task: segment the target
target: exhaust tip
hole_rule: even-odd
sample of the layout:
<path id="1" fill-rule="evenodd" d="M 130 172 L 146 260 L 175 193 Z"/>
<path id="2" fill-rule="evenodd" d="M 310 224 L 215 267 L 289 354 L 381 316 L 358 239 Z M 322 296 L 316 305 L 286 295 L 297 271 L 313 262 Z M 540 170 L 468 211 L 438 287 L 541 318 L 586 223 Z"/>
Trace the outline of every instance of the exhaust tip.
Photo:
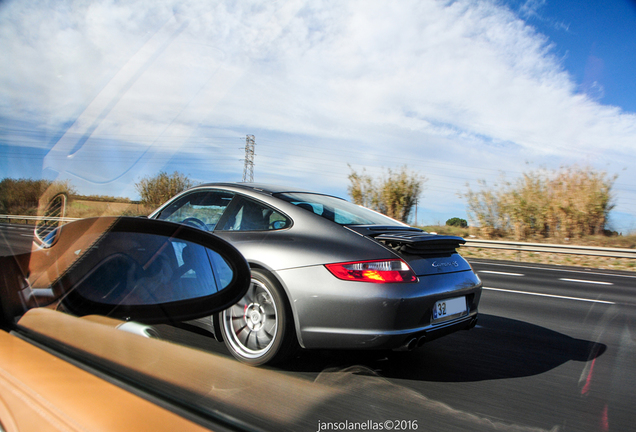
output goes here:
<path id="1" fill-rule="evenodd" d="M 407 344 L 406 347 L 408 351 L 415 349 L 417 345 L 417 340 L 416 338 L 412 338 Z"/>
<path id="2" fill-rule="evenodd" d="M 417 345 L 416 343 L 417 348 L 419 348 L 423 346 L 426 342 L 427 341 L 427 337 L 426 334 L 424 334 L 418 338 L 417 341 Z"/>
<path id="3" fill-rule="evenodd" d="M 394 349 L 394 351 L 410 351 L 417 347 L 417 338 L 412 338 L 406 342 L 398 348 Z"/>

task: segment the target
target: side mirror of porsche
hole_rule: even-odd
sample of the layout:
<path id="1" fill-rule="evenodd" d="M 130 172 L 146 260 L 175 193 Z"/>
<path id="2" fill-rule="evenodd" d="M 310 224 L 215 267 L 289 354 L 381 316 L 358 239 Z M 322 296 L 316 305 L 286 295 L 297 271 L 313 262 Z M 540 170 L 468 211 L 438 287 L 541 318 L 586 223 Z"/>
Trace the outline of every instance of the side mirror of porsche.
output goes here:
<path id="1" fill-rule="evenodd" d="M 230 244 L 214 235 L 188 226 L 157 220 L 128 217 L 103 217 L 75 221 L 57 228 L 48 234 L 47 246 L 24 256 L 12 257 L 16 264 L 10 267 L 21 274 L 16 277 L 2 279 L 14 285 L 3 289 L 17 291 L 20 302 L 28 308 L 47 304 L 76 315 L 99 315 L 151 324 L 175 322 L 202 317 L 226 309 L 245 295 L 250 283 L 250 269 L 243 256 Z"/>

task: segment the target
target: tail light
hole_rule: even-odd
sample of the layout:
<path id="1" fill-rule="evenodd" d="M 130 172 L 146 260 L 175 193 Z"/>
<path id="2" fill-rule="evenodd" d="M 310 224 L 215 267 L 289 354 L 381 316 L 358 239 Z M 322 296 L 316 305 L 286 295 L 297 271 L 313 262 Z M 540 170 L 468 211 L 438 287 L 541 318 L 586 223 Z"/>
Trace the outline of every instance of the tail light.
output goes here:
<path id="1" fill-rule="evenodd" d="M 324 265 L 336 278 L 344 280 L 377 283 L 403 283 L 416 282 L 417 278 L 413 270 L 409 267 L 407 263 L 399 259 L 392 259 L 390 260 L 380 260 L 338 263 Z"/>

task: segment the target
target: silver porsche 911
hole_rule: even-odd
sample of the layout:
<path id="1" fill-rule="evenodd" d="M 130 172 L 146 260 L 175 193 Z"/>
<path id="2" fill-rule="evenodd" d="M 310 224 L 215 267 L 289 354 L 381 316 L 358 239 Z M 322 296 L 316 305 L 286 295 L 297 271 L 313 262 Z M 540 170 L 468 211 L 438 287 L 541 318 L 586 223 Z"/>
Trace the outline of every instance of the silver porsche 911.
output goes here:
<path id="1" fill-rule="evenodd" d="M 224 342 L 234 356 L 245 363 L 257 365 L 283 360 L 299 346 L 306 349 L 386 349 L 409 350 L 420 346 L 425 342 L 455 331 L 474 327 L 481 293 L 481 282 L 469 265 L 455 250 L 465 241 L 459 237 L 429 234 L 368 209 L 336 197 L 290 188 L 252 183 L 216 183 L 197 186 L 178 195 L 152 213 L 149 217 L 191 225 L 212 232 L 233 244 L 246 258 L 252 270 L 252 286 L 241 301 L 218 315 L 188 323 L 205 329 Z"/>

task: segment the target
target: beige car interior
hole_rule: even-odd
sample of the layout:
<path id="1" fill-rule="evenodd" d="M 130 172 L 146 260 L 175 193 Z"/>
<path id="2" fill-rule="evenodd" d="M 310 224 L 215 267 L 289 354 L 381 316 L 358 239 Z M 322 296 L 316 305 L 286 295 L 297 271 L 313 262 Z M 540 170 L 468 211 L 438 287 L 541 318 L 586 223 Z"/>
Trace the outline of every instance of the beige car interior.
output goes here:
<path id="1" fill-rule="evenodd" d="M 161 340 L 140 336 L 117 328 L 123 322 L 99 316 L 77 317 L 47 308 L 35 308 L 26 312 L 18 322 L 18 327 L 29 333 L 112 363 L 127 370 L 180 390 L 204 410 L 220 412 L 234 419 L 264 426 L 269 430 L 315 427 L 315 424 L 303 424 L 303 420 L 316 406 L 337 400 L 341 395 L 338 389 L 287 376 L 282 380 L 279 372 L 251 367 L 228 358 Z M 6 432 L 55 430 L 66 431 L 196 431 L 204 428 L 61 359 L 11 334 L 0 332 L 0 352 L 7 354 L 0 357 L 0 420 Z M 266 395 L 254 403 L 254 394 Z"/>

